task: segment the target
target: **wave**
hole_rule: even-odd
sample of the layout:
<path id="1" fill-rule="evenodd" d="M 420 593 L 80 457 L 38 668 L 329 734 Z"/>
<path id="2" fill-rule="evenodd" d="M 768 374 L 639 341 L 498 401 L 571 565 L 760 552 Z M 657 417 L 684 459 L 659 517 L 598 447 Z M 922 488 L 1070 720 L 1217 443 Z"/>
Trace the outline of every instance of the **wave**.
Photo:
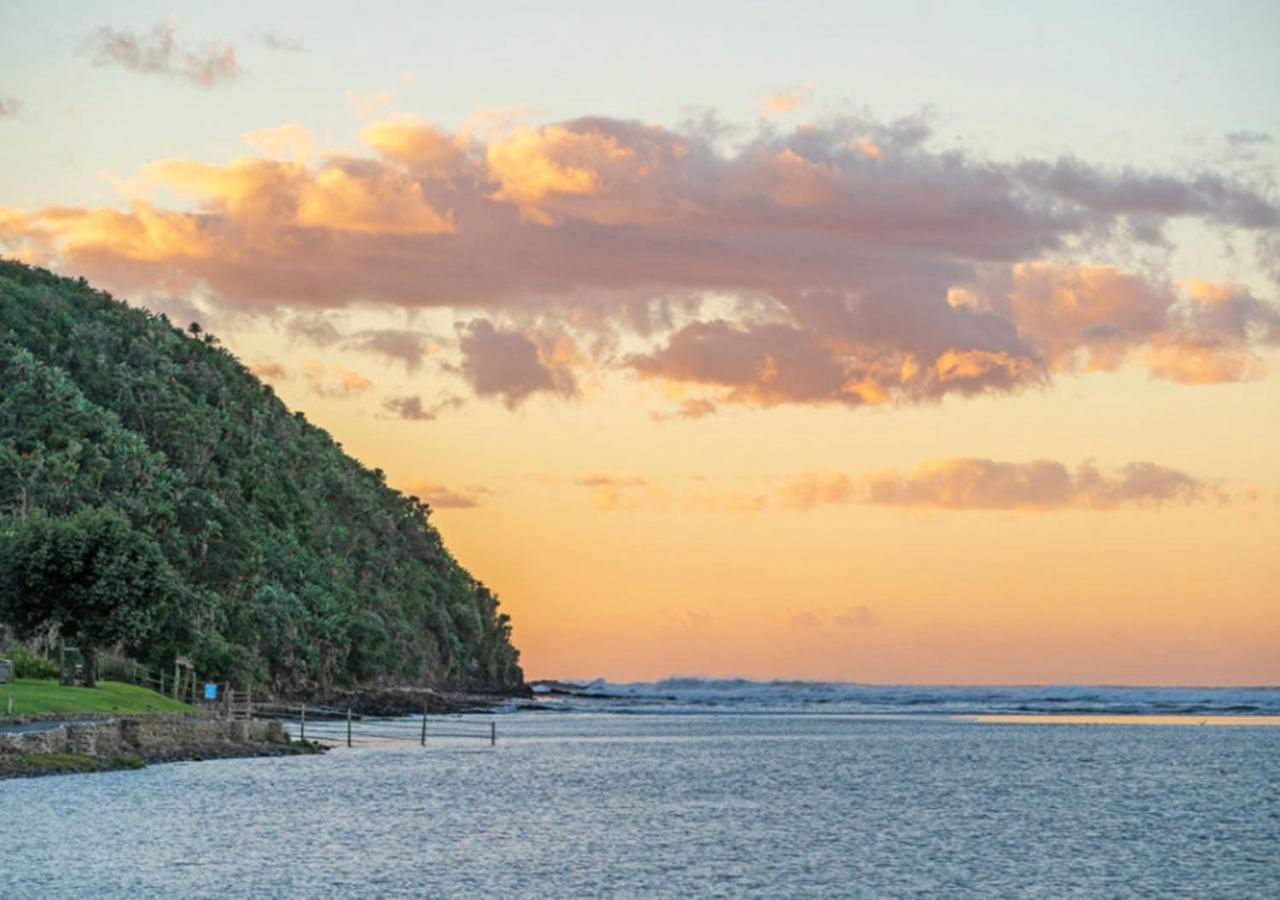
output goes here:
<path id="1" fill-rule="evenodd" d="M 651 711 L 796 711 L 871 714 L 991 714 L 996 713 L 1262 715 L 1280 715 L 1280 687 L 1147 687 L 1074 685 L 976 686 L 874 685 L 852 683 L 786 680 L 758 681 L 740 678 L 722 679 L 675 677 L 652 682 L 613 683 L 605 680 L 538 682 L 533 687 L 540 699 L 565 709 L 592 709 L 622 712 Z"/>

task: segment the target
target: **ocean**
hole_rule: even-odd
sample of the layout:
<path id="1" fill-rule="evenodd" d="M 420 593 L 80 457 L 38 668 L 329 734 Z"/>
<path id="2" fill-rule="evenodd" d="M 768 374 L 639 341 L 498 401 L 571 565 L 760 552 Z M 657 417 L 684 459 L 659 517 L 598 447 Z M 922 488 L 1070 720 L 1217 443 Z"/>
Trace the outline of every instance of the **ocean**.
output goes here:
<path id="1" fill-rule="evenodd" d="M 1272 897 L 1280 895 L 1280 727 L 994 723 L 967 718 L 982 715 L 1149 714 L 1254 721 L 1280 712 L 1280 691 L 1272 689 L 928 688 L 677 679 L 654 684 L 543 686 L 538 710 L 521 703 L 472 721 L 497 721 L 498 743 L 432 735 L 425 749 L 412 741 L 382 741 L 337 748 L 322 756 L 161 765 L 138 771 L 0 782 L 0 897 L 784 897 L 1145 896 Z M 380 722 L 381 733 L 417 734 L 416 720 Z M 308 735 L 341 734 L 345 726 L 308 722 Z"/>

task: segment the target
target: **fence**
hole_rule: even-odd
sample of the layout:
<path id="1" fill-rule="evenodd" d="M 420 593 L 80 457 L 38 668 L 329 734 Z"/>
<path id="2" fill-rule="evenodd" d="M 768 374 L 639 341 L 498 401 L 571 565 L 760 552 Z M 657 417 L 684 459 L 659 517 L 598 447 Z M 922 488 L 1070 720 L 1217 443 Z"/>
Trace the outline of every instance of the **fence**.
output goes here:
<path id="1" fill-rule="evenodd" d="M 417 743 L 425 747 L 428 741 L 442 738 L 486 740 L 492 746 L 496 746 L 497 734 L 496 721 L 480 722 L 457 716 L 431 715 L 425 707 L 421 716 L 405 717 L 369 717 L 356 714 L 351 710 L 307 704 L 253 704 L 251 715 L 255 718 L 268 718 L 280 721 L 292 737 L 337 745 L 401 743 Z"/>
<path id="2" fill-rule="evenodd" d="M 134 660 L 104 652 L 98 656 L 97 675 L 99 679 L 125 682 L 148 688 L 166 696 L 203 708 L 216 708 L 217 702 L 206 701 L 203 695 L 203 683 L 192 666 L 176 664 L 171 672 L 164 669 L 153 669 Z M 227 686 L 218 684 L 218 695 L 221 700 Z"/>
<path id="3" fill-rule="evenodd" d="M 178 664 L 171 673 L 161 669 L 153 669 L 127 658 L 105 653 L 99 655 L 97 670 L 100 678 L 133 683 L 236 720 L 271 719 L 280 720 L 292 737 L 338 745 L 372 744 L 394 742 L 427 744 L 428 739 L 446 738 L 487 740 L 492 747 L 497 743 L 496 721 L 482 722 L 455 715 L 431 715 L 425 706 L 421 716 L 401 717 L 368 717 L 355 714 L 353 710 L 309 704 L 255 703 L 250 689 L 237 689 L 228 684 L 217 683 L 216 700 L 204 699 L 204 684 L 190 665 Z"/>

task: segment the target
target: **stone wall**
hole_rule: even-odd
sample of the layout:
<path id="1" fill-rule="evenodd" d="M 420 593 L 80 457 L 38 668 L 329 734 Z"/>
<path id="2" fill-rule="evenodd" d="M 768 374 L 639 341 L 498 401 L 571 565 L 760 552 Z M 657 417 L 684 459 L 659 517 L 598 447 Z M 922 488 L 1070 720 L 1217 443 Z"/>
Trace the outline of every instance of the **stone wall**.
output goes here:
<path id="1" fill-rule="evenodd" d="M 0 754 L 70 752 L 97 755 L 132 753 L 144 756 L 175 754 L 211 748 L 260 743 L 285 743 L 287 739 L 279 722 L 245 721 L 195 717 L 178 714 L 165 714 L 101 719 L 92 721 L 62 722 L 35 730 L 0 732 Z"/>

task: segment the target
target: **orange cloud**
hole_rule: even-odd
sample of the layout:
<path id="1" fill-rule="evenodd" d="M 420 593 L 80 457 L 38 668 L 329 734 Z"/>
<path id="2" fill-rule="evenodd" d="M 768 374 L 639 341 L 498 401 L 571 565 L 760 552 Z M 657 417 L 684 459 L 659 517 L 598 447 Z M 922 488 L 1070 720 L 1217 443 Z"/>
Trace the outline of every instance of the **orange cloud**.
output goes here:
<path id="1" fill-rule="evenodd" d="M 613 476 L 596 473 L 577 478 L 574 484 L 591 489 L 593 503 L 596 509 L 603 512 L 649 508 L 665 508 L 670 500 L 665 491 L 648 483 L 645 479 L 633 476 Z"/>
<path id="2" fill-rule="evenodd" d="M 598 117 L 494 131 L 446 133 L 417 118 L 403 117 L 368 124 L 361 137 L 377 156 L 306 158 L 301 126 L 250 133 L 256 145 L 294 158 L 239 157 L 222 165 L 171 159 L 144 166 L 135 182 L 145 195 L 129 209 L 0 210 L 0 244 L 8 252 L 68 268 L 114 290 L 172 294 L 198 286 L 212 304 L 325 307 L 363 302 L 510 310 L 509 320 L 538 324 L 471 333 L 456 371 L 476 389 L 514 406 L 534 391 L 577 395 L 576 370 L 611 361 L 655 382 L 687 386 L 705 410 L 724 405 L 916 403 L 956 394 L 1009 393 L 1049 383 L 1058 372 L 1144 366 L 1157 377 L 1188 384 L 1241 380 L 1265 373 L 1265 349 L 1280 346 L 1280 308 L 1239 285 L 1167 282 L 1106 267 L 1044 262 L 1044 258 L 1106 228 L 1118 235 L 1134 215 L 1157 224 L 1180 217 L 1269 237 L 1280 232 L 1280 213 L 1265 193 L 1211 174 L 1185 178 L 1109 172 L 1079 162 L 999 164 L 931 151 L 926 123 L 844 117 L 786 131 L 768 127 L 728 152 L 703 133 Z M 196 202 L 195 210 L 164 210 L 152 196 L 167 190 Z M 519 368 L 486 351 L 505 339 L 522 361 Z"/>
<path id="3" fill-rule="evenodd" d="M 327 368 L 316 359 L 308 357 L 304 359 L 304 369 L 303 376 L 310 390 L 320 396 L 335 398 L 342 398 L 364 393 L 373 387 L 373 383 L 362 375 L 339 364 L 333 364 Z"/>
<path id="4" fill-rule="evenodd" d="M 387 159 L 411 165 L 415 170 L 434 175 L 447 175 L 462 167 L 465 144 L 458 136 L 452 136 L 435 128 L 417 116 L 404 115 L 397 118 L 371 124 L 361 129 L 359 139 Z"/>
<path id="5" fill-rule="evenodd" d="M 781 115 L 809 105 L 809 97 L 815 89 L 812 81 L 807 81 L 802 84 L 766 96 L 761 107 L 762 116 L 769 117 Z"/>
<path id="6" fill-rule="evenodd" d="M 1143 352 L 1141 360 L 1156 377 L 1184 384 L 1197 385 L 1218 384 L 1258 379 L 1267 375 L 1267 365 L 1256 354 L 1242 347 L 1223 346 L 1220 342 L 1159 335 Z"/>
<path id="7" fill-rule="evenodd" d="M 300 162 L 305 161 L 315 153 L 316 149 L 315 141 L 309 129 L 298 123 L 289 123 L 279 126 L 249 131 L 241 136 L 242 141 L 249 146 L 271 157 L 290 159 Z"/>
<path id="8" fill-rule="evenodd" d="M 146 203 L 136 202 L 127 214 L 110 209 L 80 210 L 65 208 L 47 208 L 29 219 L 29 235 L 51 238 L 68 254 L 100 253 L 143 262 L 160 262 L 177 258 L 210 257 L 214 251 L 213 241 L 201 228 L 199 221 L 183 214 L 159 211 Z"/>
<path id="9" fill-rule="evenodd" d="M 282 380 L 287 378 L 288 374 L 284 366 L 277 362 L 271 361 L 263 361 L 250 366 L 250 372 L 256 376 L 265 380 Z"/>
<path id="10" fill-rule="evenodd" d="M 811 473 L 784 483 L 777 489 L 784 508 L 805 509 L 821 505 L 847 503 L 855 499 L 855 484 L 847 475 L 836 473 Z"/>
<path id="11" fill-rule="evenodd" d="M 452 489 L 436 482 L 421 479 L 407 483 L 404 492 L 410 496 L 415 496 L 432 507 L 440 509 L 469 509 L 478 506 L 483 495 L 493 493 L 488 488 L 473 485 L 459 490 Z"/>

